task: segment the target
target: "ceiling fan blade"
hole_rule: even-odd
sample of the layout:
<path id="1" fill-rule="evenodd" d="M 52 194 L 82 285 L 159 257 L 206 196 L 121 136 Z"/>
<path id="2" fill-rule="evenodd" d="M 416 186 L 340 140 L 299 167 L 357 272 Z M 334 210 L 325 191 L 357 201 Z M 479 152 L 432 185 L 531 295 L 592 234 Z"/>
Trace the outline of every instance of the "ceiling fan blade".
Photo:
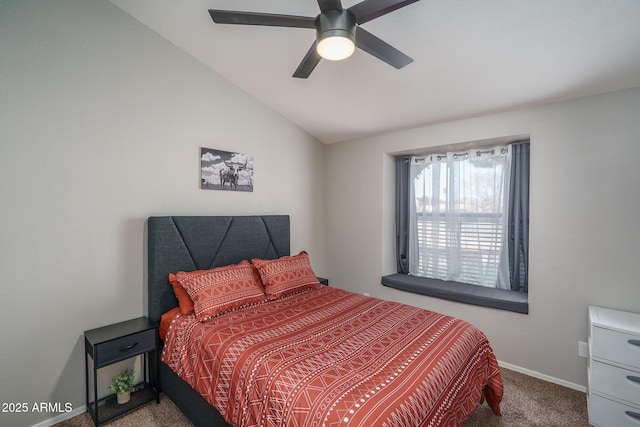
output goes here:
<path id="1" fill-rule="evenodd" d="M 320 8 L 322 12 L 332 9 L 342 10 L 342 5 L 340 0 L 318 0 L 318 3 Z"/>
<path id="2" fill-rule="evenodd" d="M 355 15 L 357 24 L 362 24 L 369 21 L 415 2 L 419 0 L 365 0 L 347 9 Z"/>
<path id="3" fill-rule="evenodd" d="M 297 68 L 292 77 L 301 78 L 308 78 L 311 73 L 315 68 L 321 59 L 320 55 L 317 53 L 316 46 L 316 42 L 314 42 Z"/>
<path id="4" fill-rule="evenodd" d="M 267 26 L 307 28 L 315 29 L 315 18 L 299 16 L 249 12 L 217 10 L 209 9 L 209 12 L 214 22 L 222 24 L 256 25 Z"/>
<path id="5" fill-rule="evenodd" d="M 392 66 L 399 69 L 414 61 L 414 60 L 398 50 L 372 34 L 368 32 L 360 27 L 357 27 L 356 32 L 356 46 L 361 49 L 370 54 Z"/>

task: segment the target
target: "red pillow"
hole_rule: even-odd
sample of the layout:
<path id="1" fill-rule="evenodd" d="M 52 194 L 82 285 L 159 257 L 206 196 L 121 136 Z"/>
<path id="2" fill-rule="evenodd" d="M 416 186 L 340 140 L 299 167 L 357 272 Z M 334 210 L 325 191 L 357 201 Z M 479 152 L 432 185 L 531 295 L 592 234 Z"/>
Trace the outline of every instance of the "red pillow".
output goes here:
<path id="1" fill-rule="evenodd" d="M 238 264 L 206 270 L 202 270 L 191 272 L 177 272 L 176 277 L 193 301 L 196 318 L 201 322 L 217 315 L 245 305 L 265 301 L 264 289 L 255 267 L 245 260 Z"/>
<path id="2" fill-rule="evenodd" d="M 169 273 L 169 280 L 173 288 L 175 294 L 178 300 L 179 306 L 181 313 L 185 315 L 190 313 L 194 311 L 194 305 L 192 300 L 187 292 L 183 287 L 175 274 Z M 203 270 L 196 270 L 199 271 L 205 271 Z"/>
<path id="3" fill-rule="evenodd" d="M 257 268 L 263 283 L 265 290 L 268 299 L 272 300 L 304 289 L 321 287 L 321 285 L 311 267 L 308 255 L 306 251 L 301 251 L 298 255 L 290 256 L 285 256 L 275 260 L 252 259 L 252 262 Z"/>

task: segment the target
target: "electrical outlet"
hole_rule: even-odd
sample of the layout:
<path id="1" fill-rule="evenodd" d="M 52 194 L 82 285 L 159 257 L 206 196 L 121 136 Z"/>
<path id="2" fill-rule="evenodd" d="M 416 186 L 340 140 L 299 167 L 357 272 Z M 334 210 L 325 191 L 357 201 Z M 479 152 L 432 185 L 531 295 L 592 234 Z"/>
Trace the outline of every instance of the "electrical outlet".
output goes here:
<path id="1" fill-rule="evenodd" d="M 579 357 L 588 358 L 588 355 L 589 351 L 587 342 L 579 341 L 578 344 L 578 355 Z"/>

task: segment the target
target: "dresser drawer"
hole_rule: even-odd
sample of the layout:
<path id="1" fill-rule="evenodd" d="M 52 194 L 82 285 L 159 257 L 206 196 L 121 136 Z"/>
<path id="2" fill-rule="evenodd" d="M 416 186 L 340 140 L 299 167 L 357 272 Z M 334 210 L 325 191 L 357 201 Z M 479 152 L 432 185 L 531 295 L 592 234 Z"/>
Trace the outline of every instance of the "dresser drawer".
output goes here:
<path id="1" fill-rule="evenodd" d="M 589 376 L 591 390 L 606 394 L 617 399 L 621 399 L 634 404 L 640 406 L 640 372 L 628 370 L 596 361 L 592 361 L 590 367 Z"/>
<path id="2" fill-rule="evenodd" d="M 156 332 L 154 328 L 141 332 L 98 344 L 95 350 L 96 356 L 95 365 L 99 367 L 143 353 L 147 351 L 155 350 L 156 346 Z"/>
<path id="3" fill-rule="evenodd" d="M 594 326 L 592 338 L 592 357 L 608 360 L 612 362 L 619 363 L 640 369 L 640 336 L 636 335 L 628 334 Z"/>
<path id="4" fill-rule="evenodd" d="M 640 427 L 640 410 L 636 408 L 618 403 L 594 394 L 589 394 L 589 423 L 598 427 Z"/>

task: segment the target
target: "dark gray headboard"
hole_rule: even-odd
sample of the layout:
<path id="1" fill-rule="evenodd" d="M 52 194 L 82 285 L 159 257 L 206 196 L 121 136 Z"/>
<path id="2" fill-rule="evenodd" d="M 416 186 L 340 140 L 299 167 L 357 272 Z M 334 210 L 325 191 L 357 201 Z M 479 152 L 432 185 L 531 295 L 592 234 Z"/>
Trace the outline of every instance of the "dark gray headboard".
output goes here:
<path id="1" fill-rule="evenodd" d="M 290 254 L 290 223 L 288 215 L 272 215 L 270 216 L 183 216 L 149 217 L 147 222 L 148 228 L 148 316 L 153 321 L 158 322 L 162 314 L 177 306 L 177 301 L 171 285 L 168 280 L 168 273 L 212 268 L 235 263 L 253 258 L 273 259 Z"/>

